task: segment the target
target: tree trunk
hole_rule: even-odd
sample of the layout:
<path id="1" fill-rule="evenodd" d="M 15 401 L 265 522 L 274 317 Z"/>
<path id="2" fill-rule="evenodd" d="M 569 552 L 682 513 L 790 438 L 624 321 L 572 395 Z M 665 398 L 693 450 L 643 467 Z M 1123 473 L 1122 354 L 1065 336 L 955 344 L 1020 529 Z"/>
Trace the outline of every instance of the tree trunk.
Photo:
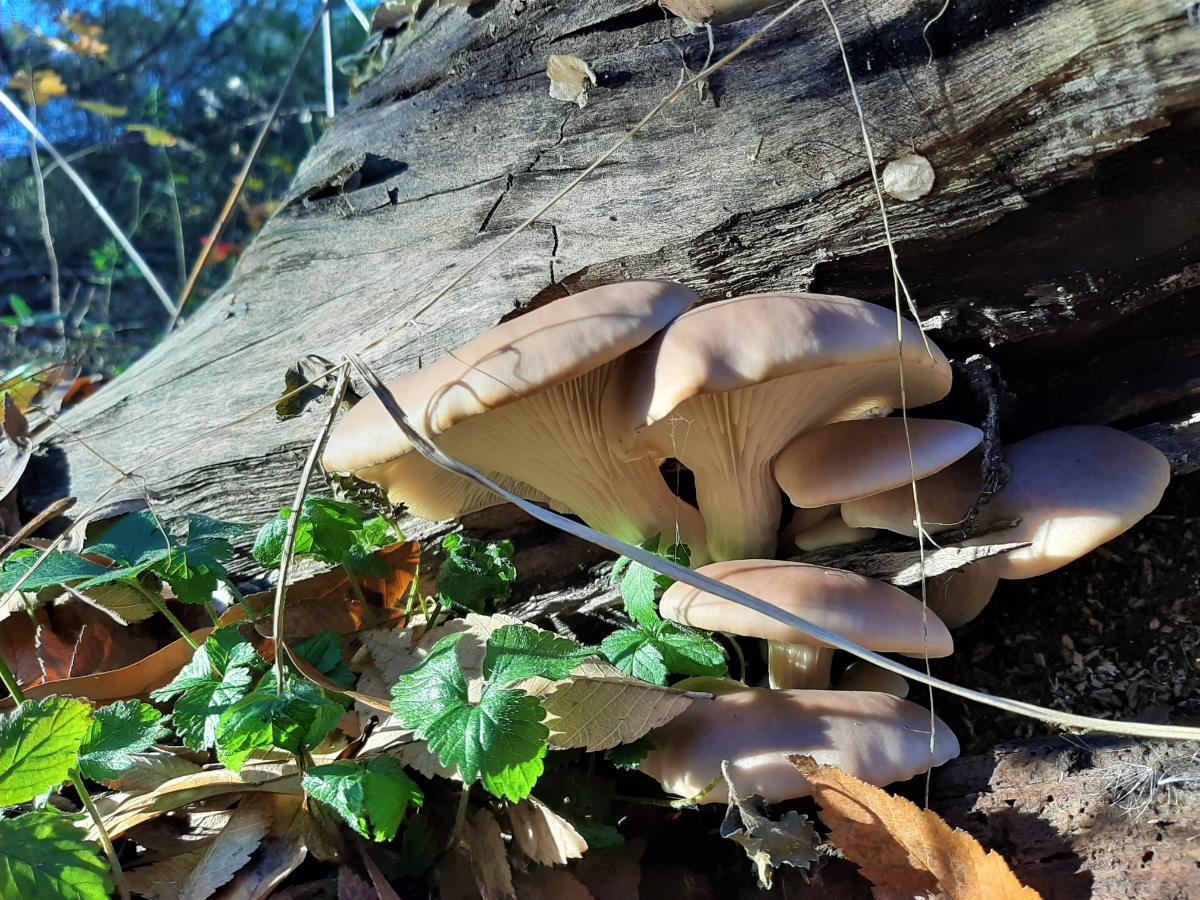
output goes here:
<path id="1" fill-rule="evenodd" d="M 108 499 L 150 488 L 171 508 L 260 522 L 288 500 L 320 413 L 278 423 L 271 409 L 289 365 L 309 352 L 334 360 L 405 324 L 428 299 L 586 166 L 678 83 L 682 57 L 697 71 L 708 53 L 708 38 L 647 0 L 566 3 L 503 1 L 433 10 L 397 65 L 370 82 L 304 162 L 284 206 L 245 254 L 232 279 L 177 332 L 110 386 L 64 418 L 73 435 L 45 446 L 24 495 L 30 509 L 68 493 L 89 504 L 115 480 L 113 465 L 132 474 Z M 1188 308 L 1200 295 L 1200 158 L 1200 33 L 1180 0 L 954 0 L 939 20 L 931 0 L 839 1 L 834 7 L 880 164 L 915 150 L 931 160 L 937 179 L 931 194 L 915 202 L 888 201 L 903 272 L 934 338 L 954 357 L 982 350 L 997 360 L 1017 400 L 1005 417 L 1005 438 L 1055 422 L 1141 423 L 1187 419 L 1200 383 L 1200 329 Z M 685 281 L 707 299 L 775 289 L 838 292 L 891 305 L 891 278 L 859 127 L 829 23 L 816 2 L 806 4 L 710 81 L 705 98 L 691 92 L 667 109 L 569 196 L 457 289 L 365 357 L 387 378 L 412 370 L 529 305 L 614 279 L 653 277 Z M 550 53 L 578 54 L 600 77 L 585 109 L 549 98 L 545 66 Z M 770 19 L 764 14 L 714 29 L 715 52 L 722 55 Z M 1159 428 L 1180 472 L 1196 466 L 1191 430 Z"/>

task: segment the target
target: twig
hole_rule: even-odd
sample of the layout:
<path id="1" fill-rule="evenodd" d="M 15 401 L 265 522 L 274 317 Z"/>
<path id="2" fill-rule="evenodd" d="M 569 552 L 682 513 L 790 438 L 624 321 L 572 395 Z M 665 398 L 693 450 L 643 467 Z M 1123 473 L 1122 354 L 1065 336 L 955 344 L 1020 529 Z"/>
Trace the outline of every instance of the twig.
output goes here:
<path id="1" fill-rule="evenodd" d="M 275 663 L 277 690 L 281 697 L 284 692 L 284 658 L 287 653 L 282 651 L 284 610 L 288 576 L 293 557 L 298 523 L 312 474 L 336 417 L 348 386 L 349 378 L 349 366 L 343 362 L 338 375 L 338 379 L 331 396 L 329 412 L 323 427 L 314 441 L 304 465 L 292 504 L 292 513 L 288 520 L 282 549 L 275 595 L 273 615 L 273 639 L 276 650 Z"/>
<path id="2" fill-rule="evenodd" d="M 345 0 L 347 6 L 362 28 L 369 33 L 371 27 L 371 23 L 361 9 L 354 0 Z"/>
<path id="3" fill-rule="evenodd" d="M 0 562 L 4 559 L 9 552 L 26 538 L 36 532 L 45 524 L 70 509 L 77 502 L 75 497 L 64 497 L 51 503 L 26 523 L 0 547 Z"/>
<path id="4" fill-rule="evenodd" d="M 1024 702 L 991 695 L 959 686 L 913 669 L 861 646 L 762 599 L 723 584 L 655 554 L 624 542 L 518 497 L 474 469 L 448 456 L 413 427 L 404 412 L 373 371 L 357 356 L 351 355 L 349 359 L 393 420 L 420 455 L 442 468 L 478 483 L 541 522 L 639 563 L 660 574 L 744 607 L 800 631 L 812 642 L 842 650 L 885 669 L 933 688 L 1016 715 L 1034 719 L 1068 729 L 1079 729 L 1139 737 L 1200 741 L 1200 728 L 1136 722 L 1118 722 L 1066 713 Z"/>
<path id="5" fill-rule="evenodd" d="M 0 91 L 0 103 L 17 121 L 55 160 L 72 181 L 96 214 L 132 260 L 162 304 L 173 316 L 177 310 L 170 297 L 150 268 L 80 175 L 39 130 L 4 91 Z"/>
<path id="6" fill-rule="evenodd" d="M 236 181 L 216 222 L 211 230 L 179 298 L 178 307 L 172 306 L 172 315 L 165 332 L 172 331 L 195 289 L 201 275 L 224 230 L 237 207 L 237 202 L 253 167 L 265 144 L 266 139 L 290 88 L 302 60 L 331 1 L 323 0 L 319 10 L 298 50 L 288 73 L 267 117 L 255 138 Z"/>
<path id="7" fill-rule="evenodd" d="M 60 336 L 65 336 L 65 327 L 61 315 L 62 311 L 59 267 L 50 226 L 45 190 L 45 182 L 35 137 L 31 134 L 29 140 L 30 159 L 33 173 L 43 243 L 45 247 L 49 264 L 51 311 L 58 317 L 57 330 Z M 36 122 L 36 103 L 30 105 L 30 120 Z"/>
<path id="8" fill-rule="evenodd" d="M 326 119 L 331 120 L 336 116 L 334 93 L 332 37 L 331 17 L 327 7 L 321 16 L 321 28 L 322 32 L 324 95 Z"/>

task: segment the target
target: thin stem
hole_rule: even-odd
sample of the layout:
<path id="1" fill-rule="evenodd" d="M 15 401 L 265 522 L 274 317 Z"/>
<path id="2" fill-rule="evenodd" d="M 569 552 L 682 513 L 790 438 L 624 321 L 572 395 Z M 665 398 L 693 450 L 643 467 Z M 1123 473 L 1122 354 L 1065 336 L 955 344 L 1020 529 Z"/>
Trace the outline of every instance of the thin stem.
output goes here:
<path id="1" fill-rule="evenodd" d="M 303 58 L 332 0 L 323 1 L 297 53 L 282 86 L 247 155 L 241 171 L 193 267 L 176 306 L 172 306 L 172 317 L 166 329 L 168 333 L 175 327 L 188 301 L 194 292 L 200 277 L 225 228 L 237 207 L 237 201 L 261 152 Z"/>
<path id="2" fill-rule="evenodd" d="M 24 695 L 15 676 L 2 657 L 0 657 L 0 681 L 8 691 L 13 701 L 19 704 L 25 700 Z"/>
<path id="3" fill-rule="evenodd" d="M 123 871 L 110 837 L 104 824 L 103 819 L 98 810 L 78 771 L 73 768 L 69 773 L 72 782 L 82 802 L 94 824 L 101 844 L 108 859 L 114 882 L 117 888 L 121 900 L 130 900 L 130 895 Z"/>
<path id="4" fill-rule="evenodd" d="M 0 103 L 26 131 L 30 133 L 59 164 L 109 231 L 130 257 L 162 304 L 171 314 L 175 314 L 175 306 L 169 295 L 148 265 L 107 211 L 85 181 L 4 91 L 0 91 Z"/>
<path id="5" fill-rule="evenodd" d="M 338 413 L 349 383 L 349 366 L 343 363 L 331 398 L 327 417 L 321 430 L 314 440 L 302 471 L 292 504 L 292 513 L 288 520 L 281 555 L 273 612 L 273 639 L 276 650 L 275 667 L 278 694 L 282 697 L 284 690 L 284 673 L 283 624 L 288 575 L 293 559 L 298 522 L 313 471 Z"/>
<path id="6" fill-rule="evenodd" d="M 55 327 L 62 337 L 65 333 L 64 323 L 61 317 L 62 308 L 59 267 L 49 221 L 43 170 L 40 161 L 36 139 L 30 134 L 29 145 L 31 166 L 33 171 L 43 244 L 46 250 L 49 266 L 51 301 L 51 312 L 59 317 Z M 30 119 L 36 123 L 36 104 L 30 104 Z"/>
<path id="7" fill-rule="evenodd" d="M 172 625 L 186 642 L 195 650 L 199 649 L 199 644 L 180 620 L 170 611 L 162 597 L 149 590 L 135 578 L 126 581 L 139 593 L 149 601 Z"/>

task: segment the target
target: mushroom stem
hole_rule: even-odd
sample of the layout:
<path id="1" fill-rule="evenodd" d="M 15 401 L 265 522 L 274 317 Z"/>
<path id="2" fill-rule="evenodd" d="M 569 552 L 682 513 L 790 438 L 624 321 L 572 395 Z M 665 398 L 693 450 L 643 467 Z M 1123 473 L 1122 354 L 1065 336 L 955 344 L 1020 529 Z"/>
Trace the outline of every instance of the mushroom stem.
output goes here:
<path id="1" fill-rule="evenodd" d="M 779 689 L 825 689 L 831 686 L 831 666 L 834 650 L 828 647 L 806 644 L 792 644 L 768 640 L 768 667 L 769 687 Z"/>
<path id="2" fill-rule="evenodd" d="M 770 463 L 766 461 L 732 473 L 728 477 L 696 474 L 697 503 L 708 530 L 708 553 L 712 560 L 717 561 L 771 557 L 776 547 L 782 504 L 780 492 L 772 477 Z M 736 500 L 731 502 L 731 484 L 736 492 Z"/>

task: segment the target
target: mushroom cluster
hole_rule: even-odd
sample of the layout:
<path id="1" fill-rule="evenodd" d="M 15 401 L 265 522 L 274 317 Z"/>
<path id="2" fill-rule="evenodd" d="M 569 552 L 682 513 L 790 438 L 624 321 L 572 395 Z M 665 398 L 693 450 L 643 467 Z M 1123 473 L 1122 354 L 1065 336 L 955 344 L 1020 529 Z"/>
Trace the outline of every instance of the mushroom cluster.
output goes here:
<path id="1" fill-rule="evenodd" d="M 1125 434 L 1108 428 L 1065 428 L 1028 438 L 1008 448 L 1011 480 L 976 511 L 983 484 L 979 429 L 955 421 L 890 417 L 894 409 L 934 403 L 951 390 L 950 362 L 914 325 L 882 307 L 843 297 L 795 293 L 756 294 L 696 306 L 697 295 L 676 283 L 639 280 L 587 290 L 513 318 L 387 388 L 416 428 L 441 448 L 521 495 L 578 516 L 594 528 L 633 544 L 662 535 L 689 546 L 700 571 L 878 652 L 935 657 L 952 653 L 950 629 L 978 615 L 999 579 L 1030 578 L 1065 564 L 1124 531 L 1158 504 L 1170 474 L 1160 452 Z M 831 690 L 832 651 L 791 628 L 703 591 L 677 583 L 662 596 L 661 615 L 682 624 L 766 641 L 767 686 L 725 682 L 693 686 L 714 693 L 650 736 L 655 748 L 641 766 L 670 792 L 691 797 L 715 780 L 727 759 L 738 792 L 781 801 L 808 793 L 805 779 L 785 762 L 787 753 L 804 753 L 880 785 L 928 770 L 958 754 L 958 743 L 945 723 L 907 699 L 904 680 L 862 662 L 847 667 Z M 355 406 L 329 438 L 324 468 L 372 482 L 418 517 L 449 520 L 500 501 L 486 490 L 423 459 L 395 426 L 381 402 L 371 397 Z M 914 480 L 927 533 L 954 527 L 972 513 L 980 531 L 1016 521 L 1001 537 L 986 533 L 964 543 L 1018 542 L 1029 546 L 935 579 L 928 606 L 896 587 L 844 571 L 774 557 L 872 536 L 879 529 L 915 536 Z M 692 473 L 696 504 L 678 496 L 661 472 L 668 460 Z M 721 787 L 703 798 L 713 803 L 725 797 Z"/>

